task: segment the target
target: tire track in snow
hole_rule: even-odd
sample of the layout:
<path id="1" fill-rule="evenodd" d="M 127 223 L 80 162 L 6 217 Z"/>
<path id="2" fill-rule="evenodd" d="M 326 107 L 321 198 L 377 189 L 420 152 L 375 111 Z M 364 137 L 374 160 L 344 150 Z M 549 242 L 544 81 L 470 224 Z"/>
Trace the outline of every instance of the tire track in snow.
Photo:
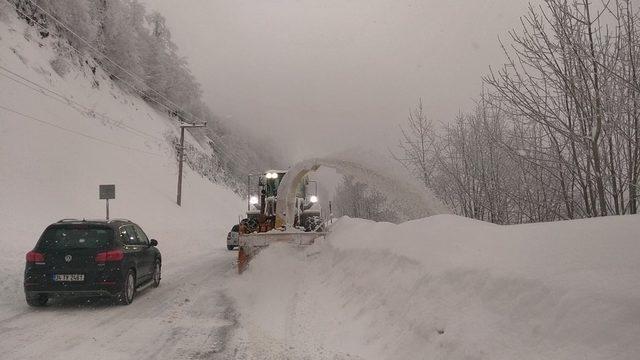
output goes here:
<path id="1" fill-rule="evenodd" d="M 223 358 L 229 340 L 237 324 L 237 315 L 232 301 L 225 294 L 226 279 L 233 270 L 232 260 L 229 253 L 220 250 L 184 265 L 168 263 L 163 268 L 164 277 L 160 287 L 142 291 L 130 306 L 114 306 L 110 300 L 69 300 L 55 301 L 47 308 L 26 311 L 2 320 L 1 329 L 4 333 L 0 340 L 0 346 L 3 350 L 2 359 L 74 359 L 78 358 L 109 359 L 150 358 L 157 359 L 184 359 Z"/>

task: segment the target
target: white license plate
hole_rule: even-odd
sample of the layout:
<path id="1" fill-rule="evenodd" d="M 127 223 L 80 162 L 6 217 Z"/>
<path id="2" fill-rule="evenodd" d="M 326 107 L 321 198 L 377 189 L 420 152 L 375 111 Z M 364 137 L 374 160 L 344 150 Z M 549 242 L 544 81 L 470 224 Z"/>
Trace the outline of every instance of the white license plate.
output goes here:
<path id="1" fill-rule="evenodd" d="M 58 274 L 54 275 L 54 280 L 57 281 L 84 281 L 84 274 Z"/>

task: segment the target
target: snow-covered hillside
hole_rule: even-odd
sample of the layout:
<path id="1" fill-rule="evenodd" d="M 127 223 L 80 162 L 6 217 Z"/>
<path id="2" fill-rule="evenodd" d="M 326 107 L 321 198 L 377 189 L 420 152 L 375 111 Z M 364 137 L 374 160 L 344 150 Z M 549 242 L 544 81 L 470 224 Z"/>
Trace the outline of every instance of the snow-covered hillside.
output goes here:
<path id="1" fill-rule="evenodd" d="M 640 274 L 640 215 L 515 226 L 499 226 L 450 215 L 439 215 L 398 225 L 345 218 L 339 220 L 326 240 L 304 250 L 283 246 L 273 246 L 259 254 L 235 285 L 234 290 L 249 339 L 269 337 L 298 348 L 325 349 L 369 359 L 636 359 L 640 353 L 640 289 L 637 285 Z"/>
<path id="2" fill-rule="evenodd" d="M 98 200 L 98 184 L 116 184 L 116 199 L 110 202 L 111 217 L 131 218 L 157 240 L 168 264 L 224 246 L 226 232 L 243 208 L 239 197 L 226 188 L 211 183 L 185 167 L 182 208 L 175 205 L 177 172 L 175 154 L 166 140 L 166 133 L 177 131 L 175 122 L 137 97 L 120 89 L 98 67 L 94 76 L 89 58 L 69 58 L 68 73 L 63 77 L 54 71 L 50 62 L 56 58 L 50 39 L 41 39 L 33 28 L 16 18 L 0 20 L 0 167 L 0 311 L 25 307 L 22 290 L 22 274 L 25 253 L 31 249 L 45 226 L 62 218 L 102 218 L 105 214 L 105 200 Z M 195 147 L 199 145 L 188 137 Z"/>

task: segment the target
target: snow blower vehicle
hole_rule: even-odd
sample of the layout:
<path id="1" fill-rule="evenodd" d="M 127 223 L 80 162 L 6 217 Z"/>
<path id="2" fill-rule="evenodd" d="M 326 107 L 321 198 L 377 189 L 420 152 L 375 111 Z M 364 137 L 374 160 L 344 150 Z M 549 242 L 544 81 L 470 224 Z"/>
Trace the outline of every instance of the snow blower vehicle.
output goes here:
<path id="1" fill-rule="evenodd" d="M 286 220 L 277 212 L 278 206 L 286 206 L 278 201 L 278 189 L 288 171 L 270 170 L 264 173 L 256 175 L 249 175 L 247 179 L 247 190 L 248 196 L 246 217 L 240 221 L 238 229 L 238 270 L 241 274 L 248 264 L 249 260 L 263 248 L 274 242 L 284 242 L 298 246 L 311 245 L 317 237 L 325 235 L 321 208 L 317 193 L 317 182 L 309 180 L 308 176 L 301 177 L 295 186 L 295 205 L 292 210 L 295 214 L 293 224 L 286 224 Z M 258 194 L 252 194 L 251 179 L 257 175 Z M 309 183 L 315 183 L 315 192 L 309 192 Z"/>

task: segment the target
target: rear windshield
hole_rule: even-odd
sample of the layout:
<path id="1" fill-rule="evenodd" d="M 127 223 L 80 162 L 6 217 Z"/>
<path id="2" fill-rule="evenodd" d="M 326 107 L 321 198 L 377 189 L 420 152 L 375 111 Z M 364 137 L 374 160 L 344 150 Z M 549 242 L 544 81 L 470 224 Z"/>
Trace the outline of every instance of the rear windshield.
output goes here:
<path id="1" fill-rule="evenodd" d="M 38 250 L 58 250 L 81 249 L 90 249 L 105 248 L 109 246 L 114 234 L 111 228 L 101 226 L 81 225 L 66 225 L 64 226 L 57 226 L 46 229 L 41 238 L 38 244 Z"/>
<path id="2" fill-rule="evenodd" d="M 231 230 L 233 232 L 237 232 L 239 231 L 239 227 L 238 225 L 234 225 Z"/>

